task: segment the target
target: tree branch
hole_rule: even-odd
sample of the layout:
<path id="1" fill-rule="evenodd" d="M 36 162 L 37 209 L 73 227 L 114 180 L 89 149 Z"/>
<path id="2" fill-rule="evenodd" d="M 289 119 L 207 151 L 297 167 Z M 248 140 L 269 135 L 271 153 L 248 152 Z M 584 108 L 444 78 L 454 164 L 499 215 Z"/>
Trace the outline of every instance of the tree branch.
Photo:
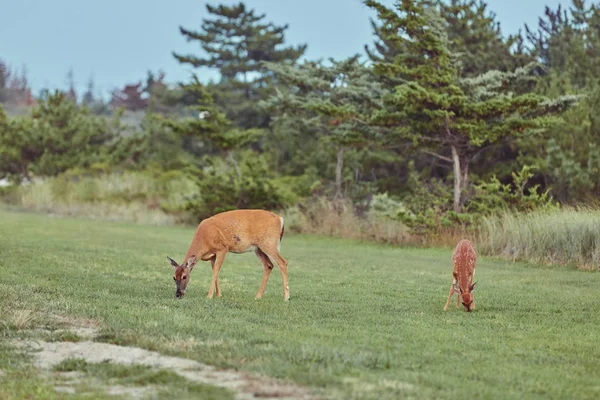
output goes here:
<path id="1" fill-rule="evenodd" d="M 425 150 L 422 151 L 422 152 L 429 155 L 433 156 L 444 161 L 452 163 L 453 161 L 451 158 L 440 155 L 436 153 Z"/>

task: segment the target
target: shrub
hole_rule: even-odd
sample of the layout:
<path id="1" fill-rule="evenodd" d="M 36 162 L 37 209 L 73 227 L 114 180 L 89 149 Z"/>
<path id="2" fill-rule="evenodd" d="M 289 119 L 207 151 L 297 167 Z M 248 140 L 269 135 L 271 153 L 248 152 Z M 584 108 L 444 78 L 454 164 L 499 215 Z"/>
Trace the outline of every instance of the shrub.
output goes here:
<path id="1" fill-rule="evenodd" d="M 200 220 L 207 218 L 217 213 L 235 209 L 256 209 L 279 210 L 290 204 L 295 198 L 292 191 L 277 184 L 277 180 L 271 176 L 267 163 L 260 156 L 252 157 L 246 157 L 239 166 L 240 171 L 239 176 L 234 168 L 226 167 L 215 161 L 211 167 L 199 172 L 196 181 L 198 188 L 198 194 L 190 199 L 186 209 L 196 218 Z"/>
<path id="2" fill-rule="evenodd" d="M 80 167 L 86 168 L 94 163 L 108 161 L 121 130 L 118 114 L 113 122 L 93 115 L 84 107 L 79 107 L 67 98 L 65 94 L 57 92 L 40 101 L 28 116 L 21 116 L 7 120 L 2 112 L 0 115 L 0 178 L 7 177 L 18 183 L 24 179 L 30 180 L 32 176 L 55 176 L 71 168 Z"/>

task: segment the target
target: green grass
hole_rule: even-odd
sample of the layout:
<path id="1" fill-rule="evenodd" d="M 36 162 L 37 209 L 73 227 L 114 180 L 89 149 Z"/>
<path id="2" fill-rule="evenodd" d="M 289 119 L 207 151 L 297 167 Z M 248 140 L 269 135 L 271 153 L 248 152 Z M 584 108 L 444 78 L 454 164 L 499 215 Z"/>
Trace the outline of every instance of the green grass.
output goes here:
<path id="1" fill-rule="evenodd" d="M 577 267 L 583 269 L 600 269 L 600 211 L 586 208 L 564 208 L 550 211 L 541 211 L 523 214 L 506 213 L 485 218 L 482 224 L 482 251 L 486 254 L 503 256 L 509 259 L 527 261 L 537 263 L 559 264 Z"/>
<path id="2" fill-rule="evenodd" d="M 291 301 L 284 303 L 279 271 L 274 270 L 262 301 L 253 300 L 262 277 L 262 267 L 253 254 L 228 255 L 220 275 L 224 299 L 206 299 L 210 277 L 209 263 L 197 265 L 183 300 L 177 300 L 167 255 L 181 261 L 192 237 L 194 228 L 153 227 L 0 212 L 0 302 L 4 314 L 18 310 L 35 310 L 101 321 L 103 341 L 138 346 L 217 365 L 287 379 L 322 390 L 326 396 L 337 398 L 533 399 L 596 398 L 600 395 L 598 376 L 600 365 L 598 294 L 600 274 L 567 268 L 479 259 L 477 273 L 476 310 L 471 314 L 455 308 L 442 312 L 451 280 L 450 249 L 406 249 L 313 236 L 284 236 L 281 253 L 289 262 Z M 22 335 L 23 330 L 5 327 L 2 335 L 9 337 Z M 0 380 L 0 398 L 5 382 Z"/>
<path id="3" fill-rule="evenodd" d="M 194 399 L 216 399 L 229 400 L 234 398 L 233 393 L 204 384 L 186 382 L 187 380 L 171 371 L 154 369 L 146 366 L 136 365 L 123 365 L 108 363 L 88 363 L 82 359 L 68 359 L 53 367 L 54 372 L 69 372 L 76 371 L 83 372 L 88 379 L 99 379 L 110 385 L 137 386 L 156 385 L 160 388 L 161 398 Z"/>
<path id="4" fill-rule="evenodd" d="M 87 218 L 141 223 L 147 225 L 172 225 L 178 222 L 179 216 L 187 201 L 187 197 L 196 194 L 198 190 L 193 180 L 181 174 L 173 172 L 162 173 L 140 172 L 123 172 L 103 173 L 74 170 L 59 176 L 36 181 L 32 184 L 6 188 L 0 191 L 0 201 L 16 208 L 29 211 Z"/>

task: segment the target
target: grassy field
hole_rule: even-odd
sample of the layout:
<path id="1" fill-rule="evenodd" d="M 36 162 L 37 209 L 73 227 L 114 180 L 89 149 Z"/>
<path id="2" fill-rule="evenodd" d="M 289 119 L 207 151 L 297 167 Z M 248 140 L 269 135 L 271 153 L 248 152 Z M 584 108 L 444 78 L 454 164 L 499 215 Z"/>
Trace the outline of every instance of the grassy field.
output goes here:
<path id="1" fill-rule="evenodd" d="M 598 296 L 600 273 L 480 259 L 477 271 L 476 310 L 471 314 L 455 308 L 442 312 L 451 280 L 450 249 L 405 249 L 311 236 L 284 236 L 281 252 L 289 260 L 290 302 L 284 304 L 280 273 L 274 270 L 262 301 L 253 300 L 262 277 L 262 266 L 253 254 L 228 255 L 220 275 L 224 298 L 206 299 L 210 275 L 208 262 L 196 266 L 184 300 L 177 300 L 167 254 L 180 262 L 192 237 L 193 229 L 144 226 L 47 217 L 38 215 L 0 212 L 0 302 L 2 315 L 0 353 L 0 398 L 53 397 L 52 377 L 25 366 L 27 361 L 11 352 L 8 339 L 32 335 L 29 330 L 45 322 L 49 314 L 96 321 L 102 329 L 99 340 L 144 348 L 193 359 L 218 366 L 295 381 L 328 398 L 544 399 L 593 398 L 600 396 L 600 364 Z M 141 369 L 123 370 L 75 362 L 59 368 L 83 370 L 128 384 L 143 384 L 148 381 L 174 386 L 192 398 L 229 398 L 232 394 L 218 389 L 190 385 Z"/>

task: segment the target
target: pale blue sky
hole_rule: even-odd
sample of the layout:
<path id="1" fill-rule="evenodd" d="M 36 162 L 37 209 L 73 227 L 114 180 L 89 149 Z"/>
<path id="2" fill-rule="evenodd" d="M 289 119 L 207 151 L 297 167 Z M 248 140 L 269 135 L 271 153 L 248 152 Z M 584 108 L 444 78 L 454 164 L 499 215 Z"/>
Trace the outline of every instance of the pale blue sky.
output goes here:
<path id="1" fill-rule="evenodd" d="M 187 43 L 178 31 L 179 25 L 197 30 L 206 14 L 204 0 L 0 0 L 0 57 L 14 67 L 26 65 L 30 82 L 35 94 L 43 87 L 64 88 L 69 68 L 73 68 L 78 90 L 82 90 L 90 76 L 94 77 L 96 89 L 106 93 L 115 87 L 145 78 L 147 69 L 155 71 L 163 69 L 169 82 L 185 80 L 190 76 L 190 68 L 179 64 L 171 55 L 172 50 L 183 53 L 199 51 L 195 44 Z M 278 24 L 289 23 L 287 39 L 290 44 L 308 43 L 307 58 L 344 58 L 363 51 L 363 45 L 373 43 L 369 19 L 374 14 L 358 0 L 245 0 L 247 6 L 267 15 L 267 19 Z M 504 33 L 514 33 L 526 23 L 536 26 L 538 17 L 543 15 L 545 5 L 556 6 L 561 0 L 488 0 L 489 8 L 497 14 Z M 223 0 L 209 2 L 231 4 L 238 1 Z M 215 75 L 209 72 L 201 71 L 201 78 Z M 394 0 L 381 0 L 386 5 L 392 5 Z"/>

